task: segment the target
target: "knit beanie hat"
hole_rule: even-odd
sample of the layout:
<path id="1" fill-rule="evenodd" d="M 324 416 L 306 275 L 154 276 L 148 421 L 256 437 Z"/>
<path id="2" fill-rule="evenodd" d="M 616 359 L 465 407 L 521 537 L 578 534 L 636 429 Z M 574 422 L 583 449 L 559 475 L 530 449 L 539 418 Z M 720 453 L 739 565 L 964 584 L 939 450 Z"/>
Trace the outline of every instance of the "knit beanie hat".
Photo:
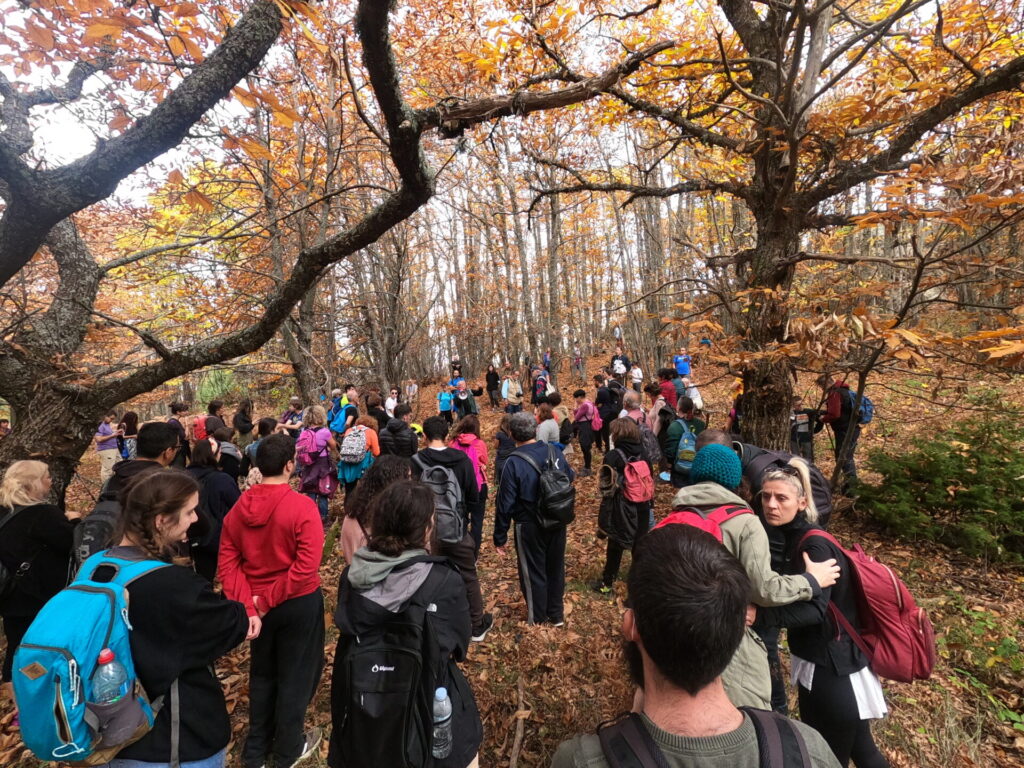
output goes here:
<path id="1" fill-rule="evenodd" d="M 742 477 L 742 469 L 740 459 L 732 448 L 717 444 L 708 444 L 700 449 L 695 455 L 690 471 L 690 480 L 694 483 L 712 481 L 730 490 L 737 488 L 740 484 Z"/>

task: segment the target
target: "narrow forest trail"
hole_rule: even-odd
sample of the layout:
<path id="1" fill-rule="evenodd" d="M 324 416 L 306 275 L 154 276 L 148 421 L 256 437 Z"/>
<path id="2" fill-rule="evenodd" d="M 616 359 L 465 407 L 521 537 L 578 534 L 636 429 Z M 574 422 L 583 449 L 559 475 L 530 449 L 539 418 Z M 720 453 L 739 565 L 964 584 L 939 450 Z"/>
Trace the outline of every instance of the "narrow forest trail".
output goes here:
<path id="1" fill-rule="evenodd" d="M 897 570 L 932 617 L 939 640 L 940 661 L 932 680 L 910 684 L 884 683 L 891 716 L 875 726 L 877 739 L 894 767 L 923 766 L 1008 768 L 1024 764 L 1024 731 L 1013 729 L 1014 719 L 1024 713 L 1020 647 L 1024 630 L 1024 571 L 1008 567 L 992 568 L 939 547 L 897 542 L 881 535 L 869 524 L 864 511 L 846 503 L 834 517 L 833 532 L 846 543 L 858 542 Z M 464 669 L 473 686 L 484 721 L 485 738 L 480 761 L 481 768 L 544 768 L 558 743 L 630 707 L 632 694 L 621 655 L 620 625 L 626 588 L 619 582 L 612 597 L 596 595 L 587 585 L 598 576 L 604 557 L 604 542 L 596 537 L 597 474 L 578 480 L 577 520 L 568 532 L 566 624 L 562 629 L 527 626 L 516 575 L 514 549 L 501 559 L 490 544 L 494 491 L 490 495 L 479 569 L 487 610 L 495 614 L 495 626 L 484 642 L 472 644 Z M 880 412 L 878 424 L 865 435 L 864 446 L 885 445 L 896 451 L 914 431 L 949 416 L 915 399 L 900 400 L 890 391 L 871 392 Z M 237 767 L 237 751 L 246 727 L 247 649 L 243 646 L 217 664 L 231 708 L 234 736 L 229 764 Z M 327 604 L 327 666 L 309 719 L 330 728 L 329 686 L 336 633 L 331 620 L 343 561 L 336 551 L 326 558 L 322 573 Z M 0 714 L 0 766 L 34 765 L 11 727 L 12 712 L 6 707 Z M 711 426 L 721 426 L 729 382 L 724 380 L 704 391 L 705 400 L 716 406 Z M 490 450 L 501 415 L 484 406 L 480 417 Z M 667 514 L 673 490 L 659 484 L 655 508 L 658 518 Z M 87 454 L 81 472 L 95 477 L 95 458 Z M 421 418 L 434 393 L 426 389 L 421 394 Z M 827 453 L 827 440 L 818 445 L 819 457 Z M 578 467 L 582 460 L 577 452 L 570 460 Z M 831 462 L 820 462 L 827 473 Z"/>

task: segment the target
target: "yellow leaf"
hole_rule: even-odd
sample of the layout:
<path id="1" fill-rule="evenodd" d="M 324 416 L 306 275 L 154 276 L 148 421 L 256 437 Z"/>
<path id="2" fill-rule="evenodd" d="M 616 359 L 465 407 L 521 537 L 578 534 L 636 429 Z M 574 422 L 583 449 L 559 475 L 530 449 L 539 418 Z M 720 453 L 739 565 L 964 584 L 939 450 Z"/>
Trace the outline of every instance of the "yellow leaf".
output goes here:
<path id="1" fill-rule="evenodd" d="M 273 161 L 274 157 L 270 150 L 260 142 L 254 139 L 247 137 L 238 137 L 237 142 L 247 154 L 256 159 L 264 159 L 269 161 Z"/>
<path id="2" fill-rule="evenodd" d="M 175 34 L 169 37 L 167 42 L 171 52 L 176 57 L 181 56 L 186 52 L 185 44 L 179 36 Z"/>

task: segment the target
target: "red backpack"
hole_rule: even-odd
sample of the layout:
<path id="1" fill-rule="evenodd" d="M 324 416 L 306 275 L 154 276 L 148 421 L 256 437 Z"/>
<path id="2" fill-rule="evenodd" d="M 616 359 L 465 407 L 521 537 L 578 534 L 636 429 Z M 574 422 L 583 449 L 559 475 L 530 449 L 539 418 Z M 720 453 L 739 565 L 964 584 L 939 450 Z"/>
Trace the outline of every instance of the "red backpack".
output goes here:
<path id="1" fill-rule="evenodd" d="M 685 524 L 690 525 L 713 535 L 719 542 L 723 541 L 721 526 L 726 521 L 744 514 L 753 514 L 752 510 L 746 506 L 732 505 L 723 505 L 710 512 L 706 517 L 694 508 L 685 508 L 675 511 L 657 524 L 654 528 L 659 528 L 671 524 Z"/>
<path id="2" fill-rule="evenodd" d="M 654 482 L 648 462 L 641 458 L 627 459 L 623 453 L 625 461 L 623 472 L 622 489 L 624 498 L 631 502 L 637 503 L 650 502 L 654 497 Z"/>
<path id="3" fill-rule="evenodd" d="M 850 564 L 853 578 L 851 582 L 855 591 L 862 630 L 858 632 L 833 603 L 829 602 L 829 611 L 837 628 L 841 627 L 867 657 L 871 670 L 881 677 L 902 682 L 929 678 L 936 662 L 936 648 L 933 628 L 925 610 L 917 606 L 909 590 L 891 569 L 865 553 L 859 545 L 847 550 L 832 536 L 825 531 L 814 529 L 804 534 L 797 551 L 810 536 L 820 536 L 831 542 L 845 554 Z"/>
<path id="4" fill-rule="evenodd" d="M 193 437 L 198 441 L 207 439 L 208 435 L 206 427 L 206 415 L 198 415 L 193 422 Z"/>

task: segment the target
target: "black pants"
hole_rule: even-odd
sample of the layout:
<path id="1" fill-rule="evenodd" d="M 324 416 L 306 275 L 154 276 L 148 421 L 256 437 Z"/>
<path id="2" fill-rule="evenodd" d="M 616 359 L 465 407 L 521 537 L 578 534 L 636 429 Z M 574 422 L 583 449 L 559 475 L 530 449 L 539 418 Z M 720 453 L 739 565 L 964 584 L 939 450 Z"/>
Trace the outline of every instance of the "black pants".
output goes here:
<path id="1" fill-rule="evenodd" d="M 613 413 L 609 418 L 605 418 L 602 414 L 602 426 L 600 430 L 595 431 L 596 442 L 600 450 L 607 452 L 610 447 L 610 437 L 609 435 L 610 421 L 616 417 Z"/>
<path id="2" fill-rule="evenodd" d="M 324 606 L 322 593 L 319 588 L 310 594 L 290 599 L 272 609 L 264 616 L 261 632 L 251 643 L 249 699 L 249 731 L 243 750 L 243 765 L 247 768 L 258 768 L 268 762 L 267 758 L 272 755 L 276 766 L 290 766 L 300 754 L 304 745 L 304 724 L 306 711 L 319 683 L 324 663 Z"/>
<path id="3" fill-rule="evenodd" d="M 564 607 L 566 528 L 561 526 L 552 530 L 544 530 L 532 522 L 515 522 L 515 539 L 520 585 L 527 604 L 527 620 L 529 624 L 547 622 L 558 623 L 564 621 Z"/>
<path id="4" fill-rule="evenodd" d="M 4 633 L 6 641 L 6 649 L 0 677 L 0 682 L 11 682 L 13 661 L 14 655 L 24 636 L 35 617 L 31 616 L 5 616 L 3 618 Z"/>
<path id="5" fill-rule="evenodd" d="M 850 680 L 848 675 L 837 676 L 828 665 L 815 665 L 811 691 L 807 691 L 803 686 L 798 686 L 799 703 L 801 720 L 819 732 L 828 744 L 841 766 L 846 767 L 851 759 L 857 768 L 888 768 L 889 764 L 874 743 L 870 729 L 870 720 L 861 720 Z"/>
<path id="6" fill-rule="evenodd" d="M 499 390 L 495 389 L 491 390 L 487 390 L 490 401 L 491 406 L 496 408 L 500 406 Z"/>
<path id="7" fill-rule="evenodd" d="M 438 546 L 439 554 L 448 558 L 459 568 L 466 590 L 473 630 L 477 628 L 482 624 L 483 610 L 482 593 L 476 567 L 476 546 L 471 532 L 467 530 L 462 540 L 455 544 L 440 542 Z"/>
<path id="8" fill-rule="evenodd" d="M 857 471 L 854 457 L 860 434 L 860 429 L 859 425 L 854 425 L 845 459 L 842 463 L 842 471 L 845 477 L 844 482 L 844 490 L 850 480 L 856 480 L 857 476 Z M 847 431 L 845 428 L 837 428 L 833 424 L 833 430 L 835 442 L 834 450 L 837 463 L 839 462 L 841 448 L 846 439 Z"/>
<path id="9" fill-rule="evenodd" d="M 589 421 L 576 422 L 577 433 L 580 447 L 584 460 L 584 467 L 591 470 L 592 460 L 592 448 L 595 437 L 595 433 Z"/>
<path id="10" fill-rule="evenodd" d="M 784 715 L 788 715 L 788 704 L 786 684 L 781 666 L 779 647 L 780 628 L 774 627 L 755 630 L 764 643 L 767 651 L 771 681 L 771 706 L 773 710 Z"/>
<path id="11" fill-rule="evenodd" d="M 450 426 L 454 423 L 454 419 L 453 412 L 450 410 L 446 411 L 441 411 L 440 414 L 446 421 L 449 426 Z"/>
<path id="12" fill-rule="evenodd" d="M 488 485 L 485 483 L 479 490 L 479 501 L 475 504 L 467 504 L 469 511 L 470 532 L 474 542 L 474 553 L 478 558 L 482 540 L 482 531 L 488 494 Z"/>
<path id="13" fill-rule="evenodd" d="M 813 436 L 801 432 L 801 436 L 795 439 L 791 439 L 791 453 L 801 457 L 814 464 L 814 451 Z"/>
<path id="14" fill-rule="evenodd" d="M 609 537 L 606 550 L 606 562 L 603 570 L 602 581 L 607 586 L 612 586 L 618 575 L 625 548 Z M 638 520 L 637 531 L 633 543 L 634 547 L 648 531 L 650 520 L 650 508 L 642 510 Z"/>

